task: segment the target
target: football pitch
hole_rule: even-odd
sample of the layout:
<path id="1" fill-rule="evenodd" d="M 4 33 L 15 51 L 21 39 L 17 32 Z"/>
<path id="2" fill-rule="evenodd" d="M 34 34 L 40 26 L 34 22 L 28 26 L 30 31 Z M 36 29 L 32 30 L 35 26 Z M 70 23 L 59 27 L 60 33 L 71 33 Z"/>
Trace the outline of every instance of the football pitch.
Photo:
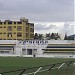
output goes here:
<path id="1" fill-rule="evenodd" d="M 25 73 L 27 73 L 38 72 L 35 74 L 28 74 L 31 75 L 74 75 L 75 74 L 74 69 L 75 71 L 75 66 L 74 65 L 70 65 L 68 68 L 64 67 L 63 67 L 59 69 L 52 69 L 49 71 L 37 72 L 38 69 L 40 70 L 43 68 L 41 66 L 49 65 L 58 63 L 62 63 L 63 64 L 62 62 L 73 61 L 75 61 L 75 59 L 71 58 L 32 58 L 18 57 L 0 57 L 0 73 L 3 73 L 3 74 L 1 75 L 21 75 L 19 74 L 23 71 L 22 70 L 29 68 L 35 67 L 36 68 L 26 70 L 24 73 L 24 74 L 25 75 Z M 45 70 L 51 66 L 47 66 L 42 69 Z M 10 73 L 4 73 L 2 72 L 8 72 L 11 71 Z M 60 64 L 56 66 L 62 65 Z"/>

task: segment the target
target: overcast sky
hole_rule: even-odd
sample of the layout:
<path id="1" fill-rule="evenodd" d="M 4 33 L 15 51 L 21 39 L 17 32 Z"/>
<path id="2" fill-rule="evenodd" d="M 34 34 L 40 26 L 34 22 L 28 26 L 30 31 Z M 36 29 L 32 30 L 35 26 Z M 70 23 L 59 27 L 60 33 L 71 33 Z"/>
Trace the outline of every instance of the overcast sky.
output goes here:
<path id="1" fill-rule="evenodd" d="M 7 19 L 14 20 L 16 19 L 17 20 L 21 17 L 25 17 L 29 19 L 30 22 L 34 22 L 35 24 L 35 32 L 43 33 L 46 32 L 44 33 L 51 32 L 61 32 L 61 34 L 63 30 L 64 31 L 70 33 L 68 32 L 73 33 L 74 33 L 74 27 L 73 27 L 75 24 L 70 23 L 68 22 L 74 21 L 74 0 L 0 0 L 0 19 L 3 20 Z M 66 25 L 67 29 L 66 31 L 65 27 Z M 66 23 L 67 21 L 68 23 L 68 24 Z M 59 23 L 54 23 L 57 22 Z"/>
<path id="2" fill-rule="evenodd" d="M 35 21 L 40 21 L 44 22 L 42 21 L 49 22 L 57 22 L 61 21 L 59 22 L 64 21 L 73 21 L 74 19 L 74 0 L 0 0 L 0 18 L 2 19 L 6 19 L 4 18 L 8 19 L 6 18 L 13 19 L 20 18 L 21 17 L 25 17 L 29 19 L 29 20 L 34 22 Z"/>
<path id="3" fill-rule="evenodd" d="M 35 23 L 35 33 L 43 33 L 43 34 L 48 33 L 52 33 L 52 32 L 61 34 L 65 35 L 63 34 L 71 35 L 75 34 L 75 23 L 73 22 L 43 22 L 45 23 L 41 22 L 37 22 L 39 23 Z"/>

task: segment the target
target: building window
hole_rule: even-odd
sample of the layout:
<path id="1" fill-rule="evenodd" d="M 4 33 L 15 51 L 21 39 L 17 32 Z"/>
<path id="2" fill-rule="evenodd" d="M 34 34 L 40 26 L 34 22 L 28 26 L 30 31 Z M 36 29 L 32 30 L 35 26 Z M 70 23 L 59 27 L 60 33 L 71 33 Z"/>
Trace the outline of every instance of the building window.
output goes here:
<path id="1" fill-rule="evenodd" d="M 7 35 L 8 37 L 12 37 L 12 33 L 10 31 Z"/>
<path id="2" fill-rule="evenodd" d="M 22 33 L 20 32 L 18 32 L 17 35 L 17 37 L 22 37 Z"/>
<path id="3" fill-rule="evenodd" d="M 8 24 L 12 24 L 12 21 L 9 21 Z"/>
<path id="4" fill-rule="evenodd" d="M 17 39 L 12 39 L 15 40 Z"/>
<path id="5" fill-rule="evenodd" d="M 8 26 L 8 30 L 7 28 L 8 31 L 12 31 L 12 26 Z"/>
<path id="6" fill-rule="evenodd" d="M 2 24 L 2 22 L 0 22 L 1 26 Z"/>
<path id="7" fill-rule="evenodd" d="M 29 24 L 31 25 L 29 26 L 34 27 L 34 24 L 32 23 Z"/>
<path id="8" fill-rule="evenodd" d="M 23 40 L 21 39 L 16 39 L 19 40 Z"/>
<path id="9" fill-rule="evenodd" d="M 16 28 L 16 26 L 13 27 Z"/>
<path id="10" fill-rule="evenodd" d="M 16 24 L 16 22 L 13 23 Z"/>
<path id="11" fill-rule="evenodd" d="M 34 32 L 34 28 L 30 28 L 30 32 Z"/>
<path id="12" fill-rule="evenodd" d="M 6 26 L 3 27 L 6 28 Z"/>
<path id="13" fill-rule="evenodd" d="M 27 27 L 29 24 L 30 23 L 26 23 Z"/>
<path id="14" fill-rule="evenodd" d="M 13 33 L 16 34 L 16 32 Z"/>
<path id="15" fill-rule="evenodd" d="M 34 34 L 30 34 L 30 38 L 34 38 Z"/>
<path id="16" fill-rule="evenodd" d="M 1 26 L 0 26 L 1 29 L 3 27 Z"/>
<path id="17" fill-rule="evenodd" d="M 13 40 L 11 39 L 6 39 L 9 40 Z"/>
<path id="18" fill-rule="evenodd" d="M 5 40 L 7 39 L 2 39 Z"/>
<path id="19" fill-rule="evenodd" d="M 6 24 L 6 22 L 3 23 Z"/>
<path id="20" fill-rule="evenodd" d="M 26 32 L 28 32 L 28 27 L 26 27 Z"/>
<path id="21" fill-rule="evenodd" d="M 6 34 L 5 31 L 4 34 Z"/>
<path id="22" fill-rule="evenodd" d="M 28 38 L 28 33 L 26 33 L 26 38 Z"/>
<path id="23" fill-rule="evenodd" d="M 17 22 L 17 24 L 22 24 L 22 22 Z"/>
<path id="24" fill-rule="evenodd" d="M 22 26 L 17 26 L 17 31 L 22 31 Z"/>
<path id="25" fill-rule="evenodd" d="M 2 34 L 1 32 L 0 34 Z"/>

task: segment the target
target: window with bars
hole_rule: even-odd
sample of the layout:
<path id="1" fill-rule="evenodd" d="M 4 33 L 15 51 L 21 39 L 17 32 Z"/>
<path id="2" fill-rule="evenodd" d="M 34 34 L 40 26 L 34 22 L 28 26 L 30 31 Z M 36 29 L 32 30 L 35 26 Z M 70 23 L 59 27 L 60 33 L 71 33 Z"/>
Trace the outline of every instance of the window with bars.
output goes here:
<path id="1" fill-rule="evenodd" d="M 17 26 L 17 31 L 22 31 L 22 26 Z"/>
<path id="2" fill-rule="evenodd" d="M 17 37 L 22 37 L 22 33 L 20 32 L 18 32 L 17 35 Z"/>
<path id="3" fill-rule="evenodd" d="M 12 24 L 12 21 L 9 21 L 8 24 Z"/>
<path id="4" fill-rule="evenodd" d="M 22 24 L 22 22 L 17 22 L 17 24 Z"/>
<path id="5" fill-rule="evenodd" d="M 10 31 L 12 31 L 12 26 L 8 26 L 7 30 Z"/>
<path id="6" fill-rule="evenodd" d="M 12 37 L 12 33 L 10 31 L 7 35 L 8 37 Z"/>

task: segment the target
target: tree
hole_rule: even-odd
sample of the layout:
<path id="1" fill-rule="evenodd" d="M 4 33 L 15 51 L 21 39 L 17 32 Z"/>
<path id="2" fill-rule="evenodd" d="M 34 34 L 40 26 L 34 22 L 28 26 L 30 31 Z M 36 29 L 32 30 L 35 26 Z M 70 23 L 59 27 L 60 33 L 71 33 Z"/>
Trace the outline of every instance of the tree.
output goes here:
<path id="1" fill-rule="evenodd" d="M 55 34 L 53 32 L 51 35 L 51 39 L 55 39 Z"/>
<path id="2" fill-rule="evenodd" d="M 38 37 L 39 40 L 42 40 L 43 38 L 43 34 L 39 34 Z"/>
<path id="3" fill-rule="evenodd" d="M 50 33 L 47 34 L 46 32 L 46 39 L 49 40 L 50 40 Z"/>
<path id="4" fill-rule="evenodd" d="M 67 34 L 65 34 L 64 40 L 68 40 Z"/>
<path id="5" fill-rule="evenodd" d="M 38 34 L 36 32 L 34 35 L 34 39 L 38 39 Z"/>
<path id="6" fill-rule="evenodd" d="M 58 33 L 55 33 L 55 40 L 60 39 L 61 39 Z"/>

